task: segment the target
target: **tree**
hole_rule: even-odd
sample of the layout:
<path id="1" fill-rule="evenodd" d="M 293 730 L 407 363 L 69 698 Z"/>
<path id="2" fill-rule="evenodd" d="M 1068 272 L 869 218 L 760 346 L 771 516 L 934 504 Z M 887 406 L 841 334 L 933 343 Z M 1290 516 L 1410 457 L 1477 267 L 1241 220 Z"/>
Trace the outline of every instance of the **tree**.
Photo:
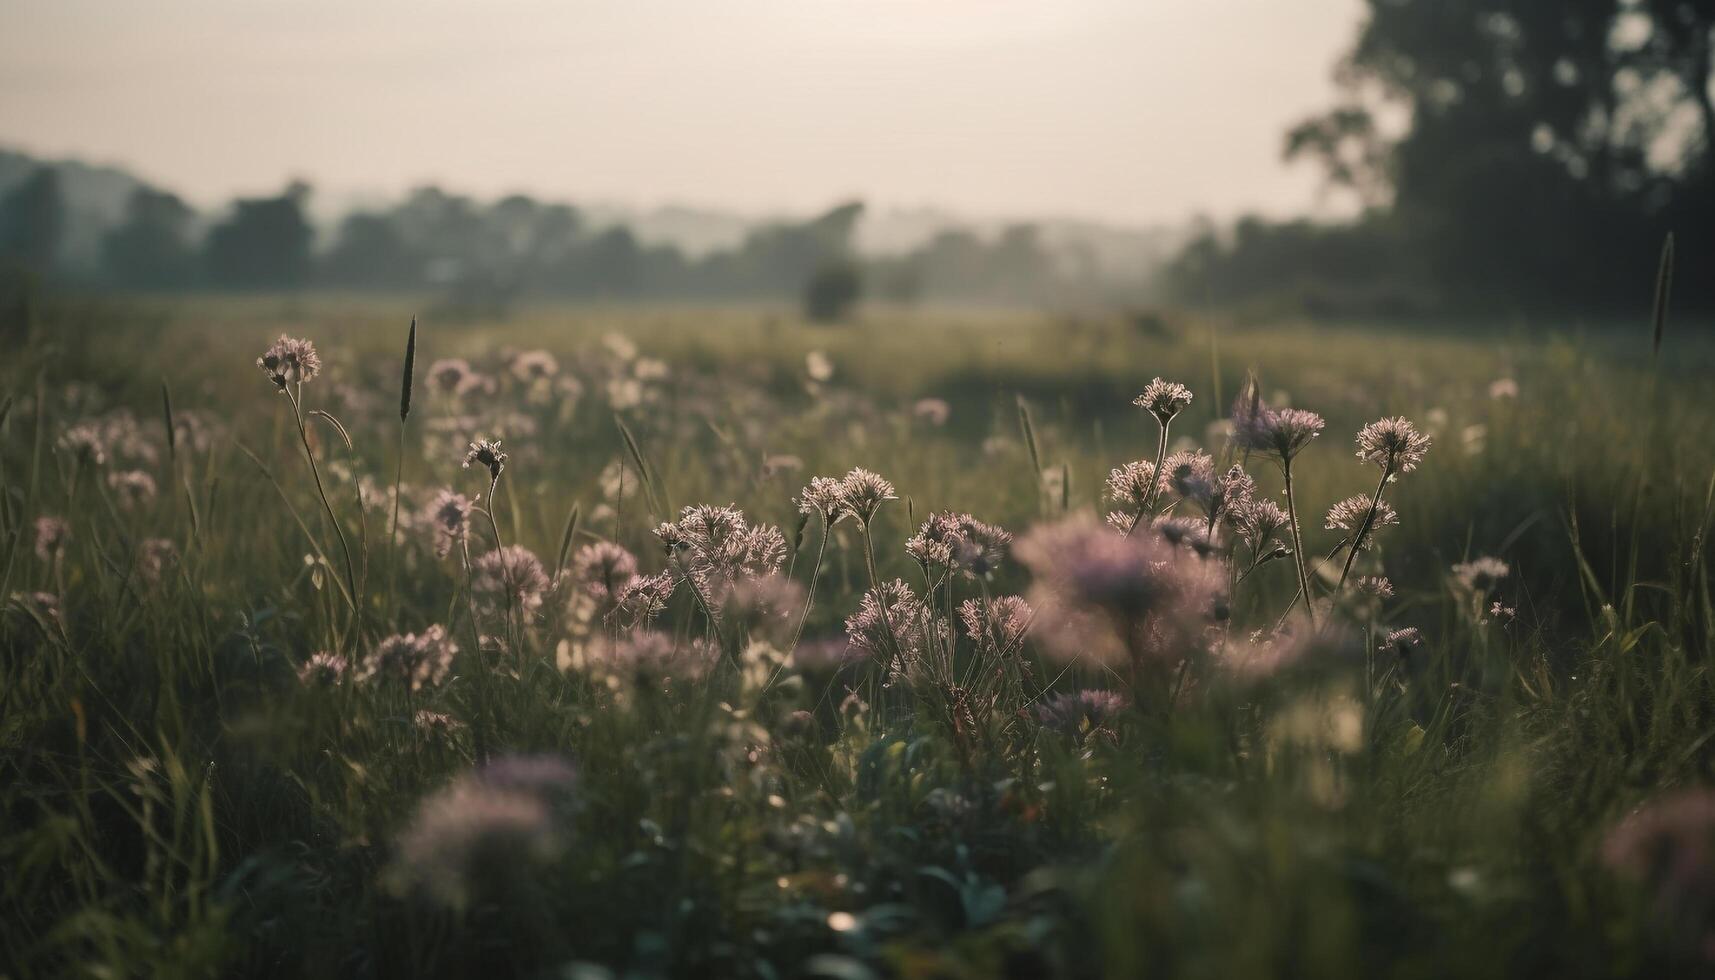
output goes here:
<path id="1" fill-rule="evenodd" d="M 1286 136 L 1287 157 L 1316 159 L 1335 186 L 1351 190 L 1370 208 L 1383 209 L 1421 253 L 1436 284 L 1467 300 L 1492 304 L 1503 297 L 1541 303 L 1636 304 L 1637 282 L 1648 282 L 1659 242 L 1669 228 L 1680 229 L 1681 261 L 1705 264 L 1715 256 L 1710 220 L 1715 199 L 1715 109 L 1711 105 L 1710 39 L 1715 29 L 1715 2 L 1700 0 L 1368 0 L 1368 16 L 1337 75 L 1347 92 L 1339 107 L 1297 126 Z M 1704 276 L 1681 297 L 1702 306 L 1715 300 L 1715 291 Z M 1384 136 L 1378 118 L 1407 118 L 1403 132 Z"/>
<path id="2" fill-rule="evenodd" d="M 39 275 L 51 275 L 55 269 L 66 228 L 66 209 L 57 171 L 48 165 L 35 169 L 24 181 L 0 198 L 0 262 L 17 266 Z"/>
<path id="3" fill-rule="evenodd" d="M 231 216 L 212 230 L 204 248 L 210 280 L 217 286 L 237 288 L 296 288 L 305 284 L 310 273 L 313 232 L 302 210 L 310 191 L 306 184 L 293 183 L 278 197 L 237 200 Z"/>
<path id="4" fill-rule="evenodd" d="M 125 221 L 104 236 L 101 244 L 102 268 L 106 276 L 117 285 L 140 289 L 180 288 L 190 284 L 196 276 L 196 260 L 191 240 L 190 226 L 195 213 L 174 194 L 139 187 L 128 200 Z"/>
<path id="5" fill-rule="evenodd" d="M 805 316 L 813 322 L 828 323 L 844 319 L 855 307 L 861 296 L 862 288 L 861 272 L 853 261 L 833 261 L 815 272 L 804 288 L 803 303 Z"/>
<path id="6" fill-rule="evenodd" d="M 332 284 L 365 287 L 397 288 L 419 285 L 423 277 L 424 259 L 403 236 L 394 217 L 384 214 L 356 212 L 343 219 L 334 245 L 322 260 L 322 279 Z"/>

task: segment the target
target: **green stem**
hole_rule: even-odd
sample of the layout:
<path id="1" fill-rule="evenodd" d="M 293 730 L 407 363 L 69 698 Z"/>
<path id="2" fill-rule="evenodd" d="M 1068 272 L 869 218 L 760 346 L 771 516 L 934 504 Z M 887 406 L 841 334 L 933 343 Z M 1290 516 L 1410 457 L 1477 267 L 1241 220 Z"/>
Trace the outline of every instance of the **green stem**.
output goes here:
<path id="1" fill-rule="evenodd" d="M 826 516 L 822 515 L 821 538 L 807 589 L 806 601 L 791 639 L 784 652 L 785 656 L 768 681 L 763 687 L 762 693 L 766 693 L 784 670 L 789 659 L 798 646 L 814 601 L 816 589 L 829 535 L 830 529 Z"/>
<path id="2" fill-rule="evenodd" d="M 340 542 L 350 594 L 355 598 L 358 594 L 354 563 L 348 541 L 327 497 L 322 479 L 308 438 L 301 407 L 301 395 L 288 387 L 283 389 L 287 394 L 294 410 L 294 418 L 318 494 L 328 518 Z M 355 614 L 361 622 L 362 616 L 361 608 L 355 608 Z"/>
<path id="3" fill-rule="evenodd" d="M 1368 511 L 1348 550 L 1341 574 L 1334 592 L 1338 595 L 1346 582 L 1357 553 L 1362 549 L 1366 537 L 1373 526 L 1377 508 L 1384 489 L 1392 473 L 1392 459 L 1383 468 L 1382 476 L 1371 499 Z"/>
<path id="4" fill-rule="evenodd" d="M 468 539 L 461 541 L 461 551 L 466 580 L 467 605 L 473 644 L 472 652 L 476 662 L 479 678 L 476 686 L 479 700 L 478 714 L 486 728 L 480 726 L 474 736 L 478 763 L 485 762 L 487 758 L 488 736 L 492 734 L 493 720 L 488 686 L 492 680 L 483 654 L 477 607 L 474 592 L 475 583 L 470 559 Z"/>
<path id="5" fill-rule="evenodd" d="M 522 671 L 522 644 L 513 644 L 513 626 L 512 593 L 508 579 L 510 573 L 495 513 L 497 505 L 497 491 L 500 473 L 495 473 L 492 477 L 486 508 L 495 542 L 495 552 L 499 569 L 499 580 L 505 603 L 505 636 L 507 644 L 515 646 L 520 669 Z"/>
<path id="6" fill-rule="evenodd" d="M 808 583 L 806 603 L 802 611 L 787 652 L 792 652 L 801 640 L 802 634 L 812 607 L 819 578 L 819 572 L 822 565 L 830 531 L 826 517 L 822 521 L 822 531 L 817 554 Z"/>
<path id="7" fill-rule="evenodd" d="M 1300 588 L 1306 607 L 1306 616 L 1312 628 L 1315 626 L 1312 594 L 1310 589 L 1299 522 L 1296 512 L 1295 499 L 1293 488 L 1290 455 L 1283 455 L 1282 460 L 1284 487 L 1287 503 L 1289 521 L 1293 540 L 1295 565 L 1297 569 Z"/>
<path id="8" fill-rule="evenodd" d="M 393 507 L 389 545 L 387 594 L 384 610 L 384 621 L 390 624 L 395 590 L 397 562 L 397 541 L 401 500 L 402 472 L 406 441 L 406 424 L 402 419 L 399 434 L 399 449 L 396 464 L 395 482 L 393 488 Z"/>
<path id="9" fill-rule="evenodd" d="M 1156 456 L 1149 493 L 1141 509 L 1126 532 L 1126 537 L 1130 536 L 1146 514 L 1152 514 L 1160 489 L 1163 476 L 1161 469 L 1164 463 L 1168 444 L 1170 421 L 1161 423 Z"/>

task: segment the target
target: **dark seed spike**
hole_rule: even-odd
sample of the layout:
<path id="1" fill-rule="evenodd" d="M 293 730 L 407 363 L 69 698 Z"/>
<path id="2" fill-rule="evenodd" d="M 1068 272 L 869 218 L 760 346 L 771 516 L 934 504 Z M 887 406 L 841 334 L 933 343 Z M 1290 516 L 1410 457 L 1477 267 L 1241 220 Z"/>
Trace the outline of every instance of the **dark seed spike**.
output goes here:
<path id="1" fill-rule="evenodd" d="M 1673 277 L 1675 256 L 1675 235 L 1670 231 L 1666 236 L 1661 253 L 1656 284 L 1652 317 L 1653 327 L 1653 340 L 1652 357 L 1658 356 L 1663 341 Z"/>
<path id="2" fill-rule="evenodd" d="M 164 376 L 161 381 L 161 392 L 163 411 L 166 430 L 166 439 L 170 461 L 176 461 L 176 428 L 169 386 Z"/>
<path id="3" fill-rule="evenodd" d="M 400 415 L 402 423 L 407 420 L 411 407 L 417 339 L 417 318 L 413 316 L 410 326 L 404 360 L 401 394 Z"/>

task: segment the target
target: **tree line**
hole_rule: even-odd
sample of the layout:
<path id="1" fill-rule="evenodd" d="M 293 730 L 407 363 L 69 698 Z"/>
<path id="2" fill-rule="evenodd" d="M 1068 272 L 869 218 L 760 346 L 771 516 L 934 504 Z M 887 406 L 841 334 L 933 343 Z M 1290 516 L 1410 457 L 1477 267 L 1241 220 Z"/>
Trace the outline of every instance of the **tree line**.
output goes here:
<path id="1" fill-rule="evenodd" d="M 1370 0 L 1355 42 L 1335 71 L 1343 95 L 1338 105 L 1291 128 L 1284 139 L 1284 157 L 1318 164 L 1333 191 L 1355 197 L 1362 214 L 1347 223 L 1245 219 L 1228 228 L 1207 227 L 1186 247 L 1166 275 L 1181 298 L 1230 302 L 1285 297 L 1320 311 L 1632 311 L 1646 304 L 1665 237 L 1674 232 L 1677 251 L 1676 306 L 1715 309 L 1715 209 L 1715 0 Z"/>
<path id="2" fill-rule="evenodd" d="M 807 220 L 754 226 L 735 246 L 695 256 L 671 245 L 645 243 L 625 225 L 597 225 L 574 206 L 514 195 L 487 202 L 425 186 L 389 206 L 352 211 L 324 236 L 313 226 L 307 208 L 312 188 L 295 182 L 277 195 L 237 199 L 214 216 L 202 215 L 171 192 L 140 185 L 131 195 L 122 220 L 102 234 L 96 268 L 73 272 L 57 259 L 70 215 L 55 167 L 42 166 L 0 198 L 0 262 L 71 284 L 131 290 L 438 290 L 458 304 L 495 308 L 529 295 L 600 300 L 658 299 L 715 301 L 796 298 L 817 318 L 838 318 L 863 296 L 902 304 L 925 299 L 1043 305 L 1119 288 L 1101 272 L 1069 261 L 1047 245 L 1036 225 L 1016 224 L 991 237 L 947 227 L 904 255 L 860 256 L 853 239 L 865 207 L 860 201 L 843 203 Z"/>

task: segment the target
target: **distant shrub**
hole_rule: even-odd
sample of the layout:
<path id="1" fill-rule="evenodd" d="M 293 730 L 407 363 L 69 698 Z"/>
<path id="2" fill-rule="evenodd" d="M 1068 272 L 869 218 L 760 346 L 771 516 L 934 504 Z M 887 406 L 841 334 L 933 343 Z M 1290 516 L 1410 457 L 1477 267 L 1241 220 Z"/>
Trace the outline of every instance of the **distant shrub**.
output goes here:
<path id="1" fill-rule="evenodd" d="M 804 313 L 809 320 L 821 323 L 835 322 L 846 318 L 856 306 L 862 294 L 862 275 L 856 264 L 848 260 L 824 265 L 813 274 L 805 288 L 803 299 Z"/>

